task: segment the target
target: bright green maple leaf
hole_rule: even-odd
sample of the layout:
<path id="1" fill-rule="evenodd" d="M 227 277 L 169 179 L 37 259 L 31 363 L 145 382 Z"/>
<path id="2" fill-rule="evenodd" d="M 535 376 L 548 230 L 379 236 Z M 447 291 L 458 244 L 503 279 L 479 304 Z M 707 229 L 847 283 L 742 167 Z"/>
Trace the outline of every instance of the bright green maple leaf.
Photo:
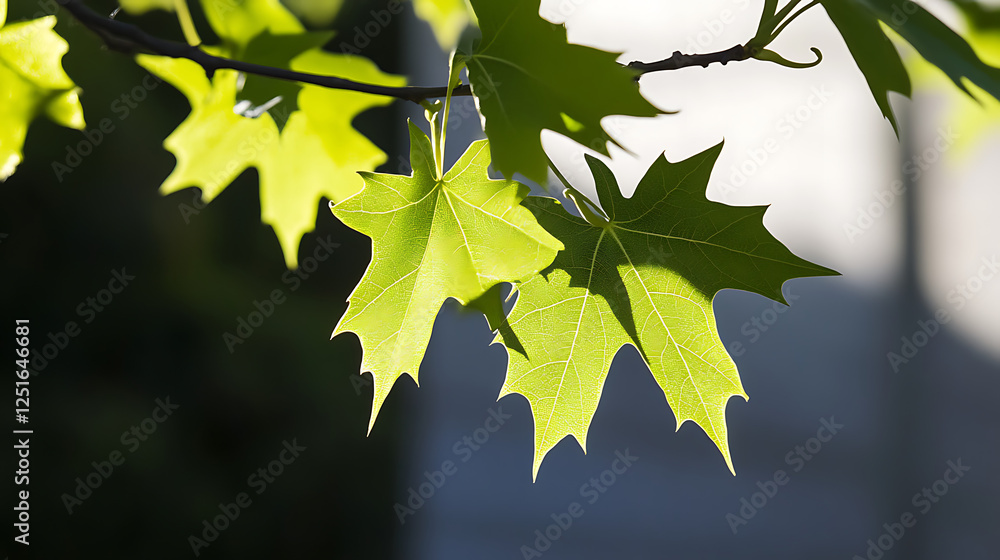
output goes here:
<path id="1" fill-rule="evenodd" d="M 363 189 L 364 181 L 357 172 L 373 170 L 387 160 L 386 154 L 353 127 L 352 122 L 357 115 L 371 108 L 391 104 L 393 98 L 306 85 L 298 95 L 299 110 L 293 113 L 281 134 L 280 145 L 272 151 L 269 163 L 261 168 L 261 196 L 262 220 L 274 228 L 290 268 L 295 268 L 298 245 L 303 235 L 314 229 L 318 204 L 323 196 L 336 204 Z M 382 73 L 372 61 L 360 56 L 322 52 L 313 50 L 298 57 L 292 63 L 293 70 L 318 74 L 326 72 L 360 82 L 389 86 L 405 86 L 405 78 Z"/>
<path id="2" fill-rule="evenodd" d="M 191 186 L 200 187 L 204 202 L 212 201 L 233 180 L 248 167 L 257 166 L 270 159 L 270 153 L 278 140 L 278 127 L 267 111 L 255 118 L 249 118 L 234 111 L 241 88 L 239 73 L 231 70 L 218 70 L 209 80 L 201 66 L 189 60 L 139 54 L 136 59 L 141 66 L 173 85 L 187 97 L 192 109 L 190 115 L 164 142 L 164 146 L 178 158 L 177 166 L 161 186 L 160 192 L 166 195 Z M 252 41 L 260 35 L 265 40 L 269 58 L 278 61 L 288 61 L 306 49 L 315 47 L 314 42 L 301 40 L 303 28 L 293 15 L 276 0 L 202 0 L 203 9 L 216 34 L 224 41 L 224 46 L 203 48 L 211 54 L 241 58 Z M 276 34 L 288 34 L 289 42 L 282 46 Z"/>
<path id="3" fill-rule="evenodd" d="M 496 338 L 510 348 L 508 371 L 500 396 L 517 392 L 528 398 L 535 422 L 534 477 L 547 451 L 569 434 L 585 449 L 587 432 L 599 402 L 608 369 L 619 348 L 628 343 L 638 348 L 675 414 L 678 428 L 690 419 L 703 428 L 718 447 L 732 471 L 725 418 L 726 402 L 734 395 L 746 398 L 736 367 L 719 338 L 712 307 L 713 296 L 725 287 L 753 291 L 785 304 L 780 288 L 783 282 L 795 277 L 837 274 L 794 255 L 761 225 L 766 207 L 733 207 L 710 201 L 704 196 L 710 174 L 722 144 L 674 164 L 661 157 L 648 171 L 629 200 L 622 197 L 614 176 L 602 162 L 587 155 L 607 221 L 583 205 L 590 222 L 568 214 L 555 199 L 534 197 L 525 202 L 542 226 L 566 245 L 549 268 L 518 287 L 518 300 Z"/>
<path id="4" fill-rule="evenodd" d="M 333 213 L 348 226 L 372 238 L 373 259 L 361 280 L 350 296 L 348 308 L 332 335 L 353 331 L 359 338 L 364 352 L 360 371 L 374 374 L 374 398 L 369 430 L 395 381 L 406 373 L 417 381 L 419 366 L 430 338 L 435 316 L 448 297 L 467 305 L 501 282 L 517 282 L 530 277 L 550 264 L 563 245 L 541 228 L 528 210 L 521 205 L 530 188 L 513 181 L 491 180 L 486 172 L 490 163 L 488 141 L 475 141 L 450 170 L 438 179 L 430 139 L 411 122 L 410 129 L 412 176 L 362 173 L 365 184 L 363 191 L 332 207 Z"/>
<path id="5" fill-rule="evenodd" d="M 201 188 L 204 202 L 212 201 L 241 173 L 252 166 L 259 170 L 262 221 L 272 226 L 281 246 L 288 268 L 297 268 L 298 247 L 303 235 L 314 228 L 320 199 L 325 196 L 336 203 L 359 191 L 364 183 L 356 172 L 374 169 L 386 160 L 385 154 L 351 126 L 353 119 L 366 109 L 390 103 L 391 98 L 251 76 L 243 78 L 233 70 L 218 70 L 210 80 L 200 66 L 186 59 L 139 55 L 138 63 L 176 87 L 188 98 L 192 111 L 163 144 L 177 159 L 177 165 L 159 189 L 166 195 L 191 186 Z M 208 52 L 248 60 L 272 66 L 390 86 L 405 85 L 405 78 L 382 73 L 370 60 L 360 56 L 325 53 L 317 47 L 331 38 L 331 34 L 301 32 L 301 25 L 289 23 L 290 14 L 274 2 L 248 0 L 234 8 L 231 0 L 202 2 L 214 15 L 209 20 L 232 16 L 218 34 L 226 40 L 225 46 L 203 48 Z M 241 104 L 256 107 L 252 116 L 234 111 Z M 278 103 L 268 110 L 259 110 L 268 100 Z"/>
<path id="6" fill-rule="evenodd" d="M 23 147 L 29 124 L 42 113 L 58 124 L 80 130 L 86 126 L 78 95 L 79 90 L 62 68 L 61 58 L 68 50 L 68 43 L 53 30 L 56 20 L 55 16 L 47 16 L 30 21 L 6 24 L 7 1 L 0 0 L 0 182 L 10 176 L 23 158 Z"/>
<path id="7" fill-rule="evenodd" d="M 189 60 L 139 54 L 136 61 L 143 67 L 173 85 L 187 97 L 192 109 L 190 115 L 164 140 L 164 147 L 177 157 L 177 166 L 159 188 L 164 196 L 192 186 L 201 188 L 203 200 L 207 203 L 216 197 L 239 175 L 249 167 L 259 166 L 270 158 L 269 154 L 278 138 L 279 132 L 273 118 L 266 112 L 255 118 L 249 118 L 234 112 L 237 90 L 237 72 L 230 70 L 218 70 L 210 81 L 201 66 Z"/>
<path id="8" fill-rule="evenodd" d="M 245 61 L 271 67 L 292 70 L 303 70 L 299 68 L 292 68 L 292 63 L 302 55 L 321 53 L 320 48 L 335 35 L 331 32 L 308 32 L 277 35 L 266 30 L 249 42 L 241 57 Z M 278 110 L 270 111 L 281 129 L 290 113 L 297 108 L 297 98 L 304 85 L 296 81 L 271 79 L 252 75 L 247 76 L 239 93 L 239 99 L 248 101 L 255 106 L 270 104 L 281 109 L 283 117 L 279 118 Z M 304 71 L 317 73 L 332 72 L 338 62 L 343 59 L 339 57 L 330 57 L 311 64 L 310 69 Z"/>
<path id="9" fill-rule="evenodd" d="M 545 182 L 548 164 L 539 136 L 543 128 L 554 131 L 607 155 L 607 142 L 614 141 L 601 126 L 601 119 L 609 115 L 654 116 L 661 113 L 641 96 L 636 80 L 636 73 L 616 62 L 618 54 L 567 43 L 565 27 L 548 22 L 539 16 L 539 0 L 471 0 L 482 31 L 482 39 L 473 53 L 465 53 L 471 86 L 479 103 L 497 170 L 510 178 L 516 171 L 535 181 Z"/>

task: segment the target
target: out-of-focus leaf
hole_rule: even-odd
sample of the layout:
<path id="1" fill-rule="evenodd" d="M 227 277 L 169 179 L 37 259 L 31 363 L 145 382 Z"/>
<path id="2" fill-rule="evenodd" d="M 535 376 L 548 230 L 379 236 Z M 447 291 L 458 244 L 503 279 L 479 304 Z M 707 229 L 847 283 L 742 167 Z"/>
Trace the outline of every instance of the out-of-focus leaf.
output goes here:
<path id="1" fill-rule="evenodd" d="M 889 100 L 889 92 L 893 91 L 909 97 L 911 90 L 910 79 L 895 47 L 882 30 L 878 21 L 848 2 L 833 0 L 824 2 L 823 6 L 843 37 L 854 59 L 865 78 L 880 110 L 898 135 L 898 125 Z"/>
<path id="2" fill-rule="evenodd" d="M 233 70 L 218 70 L 210 80 L 200 66 L 186 59 L 139 55 L 137 62 L 175 87 L 187 96 L 192 111 L 163 144 L 177 159 L 177 166 L 160 187 L 164 195 L 189 187 L 199 187 L 206 203 L 217 197 L 240 173 L 253 166 L 259 170 L 262 221 L 274 227 L 289 268 L 297 267 L 298 246 L 303 235 L 314 228 L 320 200 L 324 195 L 337 202 L 359 191 L 363 183 L 357 171 L 369 171 L 385 161 L 386 155 L 350 125 L 353 119 L 364 110 L 392 102 L 388 97 L 309 86 L 257 76 L 243 76 Z M 281 5 L 264 0 L 249 0 L 234 8 L 231 0 L 204 0 L 207 9 L 213 10 L 210 21 L 228 17 L 218 35 L 228 40 L 223 46 L 203 48 L 208 52 L 273 66 L 391 86 L 405 85 L 404 78 L 384 74 L 369 60 L 360 56 L 327 54 L 317 47 L 331 38 L 327 33 L 307 33 Z"/>
<path id="3" fill-rule="evenodd" d="M 995 98 L 1000 100 L 1000 69 L 984 62 L 965 39 L 921 6 L 912 1 L 900 2 L 896 0 L 823 0 L 822 3 L 844 37 L 868 82 L 876 101 L 886 117 L 896 129 L 897 124 L 887 100 L 887 91 L 909 94 L 909 85 L 901 76 L 899 55 L 886 46 L 888 40 L 878 25 L 879 20 L 897 33 L 930 63 L 942 70 L 958 88 L 967 93 L 966 80 Z"/>
<path id="4" fill-rule="evenodd" d="M 30 21 L 6 24 L 6 0 L 2 0 L 0 24 L 0 182 L 10 176 L 23 158 L 23 147 L 29 125 L 39 114 L 44 114 L 60 125 L 81 130 L 86 126 L 79 98 L 79 90 L 63 69 L 61 59 L 68 50 L 68 43 L 52 30 L 56 22 L 55 16 L 47 16 Z"/>
<path id="5" fill-rule="evenodd" d="M 273 227 L 281 244 L 288 266 L 293 269 L 297 264 L 296 255 L 301 237 L 315 227 L 317 209 L 322 196 L 336 204 L 363 189 L 364 181 L 357 171 L 371 171 L 386 161 L 386 154 L 353 127 L 352 122 L 357 115 L 371 108 L 391 104 L 393 98 L 306 85 L 299 94 L 299 111 L 293 112 L 281 135 L 280 144 L 271 154 L 267 165 L 261 168 L 261 198 L 262 220 Z M 362 82 L 390 86 L 404 86 L 406 78 L 382 73 L 370 59 L 353 55 L 327 53 L 313 50 L 305 53 L 293 61 L 292 68 L 298 72 L 327 73 Z"/>

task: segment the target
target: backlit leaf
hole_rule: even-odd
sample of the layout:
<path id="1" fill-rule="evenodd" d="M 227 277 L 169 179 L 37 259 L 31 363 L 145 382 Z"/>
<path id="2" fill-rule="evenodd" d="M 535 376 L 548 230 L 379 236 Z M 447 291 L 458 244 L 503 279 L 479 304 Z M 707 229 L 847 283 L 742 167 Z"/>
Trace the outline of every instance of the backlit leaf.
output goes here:
<path id="1" fill-rule="evenodd" d="M 746 397 L 735 366 L 718 335 L 711 302 L 717 292 L 728 287 L 752 291 L 785 303 L 780 287 L 789 278 L 836 274 L 795 256 L 763 228 L 762 220 L 766 207 L 733 207 L 710 201 L 704 196 L 711 171 L 721 149 L 721 145 L 674 164 L 661 157 L 652 165 L 630 199 L 623 198 L 613 175 L 602 162 L 587 155 L 607 221 L 582 207 L 590 222 L 567 213 L 555 199 L 534 197 L 525 202 L 543 227 L 566 245 L 549 268 L 519 286 L 518 298 L 497 339 L 510 348 L 512 340 L 524 350 L 508 350 L 509 366 L 501 396 L 517 392 L 528 399 L 535 422 L 534 476 L 547 452 L 566 436 L 573 436 L 585 450 L 587 432 L 599 402 L 611 362 L 622 345 L 631 344 L 639 350 L 677 418 L 677 427 L 690 419 L 703 428 L 722 453 L 732 471 L 724 409 L 730 396 Z"/>
<path id="2" fill-rule="evenodd" d="M 517 182 L 490 180 L 486 171 L 491 161 L 487 140 L 474 142 L 452 168 L 437 179 L 430 139 L 410 122 L 412 176 L 364 173 L 365 189 L 331 208 L 334 214 L 348 226 L 372 238 L 372 262 L 349 298 L 349 307 L 333 333 L 354 332 L 360 340 L 364 352 L 360 371 L 374 374 L 374 399 L 369 431 L 394 382 L 406 373 L 415 380 L 441 304 L 451 297 L 467 305 L 501 282 L 516 282 L 530 277 L 551 263 L 562 244 L 542 229 L 529 211 L 520 205 L 530 188 Z"/>
<path id="3" fill-rule="evenodd" d="M 33 20 L 6 24 L 6 0 L 0 0 L 0 63 L 0 182 L 10 176 L 23 158 L 23 147 L 29 125 L 38 116 L 44 114 L 59 125 L 81 130 L 86 126 L 79 98 L 79 90 L 63 69 L 61 60 L 69 47 L 65 40 L 52 30 L 57 20 L 53 15 Z"/>
<path id="4" fill-rule="evenodd" d="M 366 109 L 391 103 L 392 98 L 331 89 L 257 76 L 243 76 L 232 70 L 218 70 L 210 80 L 201 67 L 192 61 L 140 54 L 138 63 L 178 88 L 188 99 L 192 112 L 163 143 L 177 158 L 177 166 L 160 188 L 164 195 L 189 187 L 199 187 L 206 202 L 215 198 L 240 174 L 251 166 L 259 170 L 262 221 L 273 227 L 289 268 L 297 268 L 299 243 L 304 234 L 314 229 L 319 203 L 324 196 L 337 203 L 360 190 L 363 182 L 356 172 L 374 169 L 387 159 L 384 153 L 351 126 L 354 118 Z M 327 53 L 318 48 L 330 39 L 330 34 L 301 32 L 300 24 L 289 25 L 285 9 L 260 0 L 248 0 L 238 9 L 224 3 L 205 0 L 219 18 L 224 13 L 234 16 L 218 34 L 230 40 L 226 46 L 204 48 L 209 53 L 231 56 L 276 67 L 391 86 L 406 85 L 403 78 L 382 73 L 370 60 L 359 56 Z"/>

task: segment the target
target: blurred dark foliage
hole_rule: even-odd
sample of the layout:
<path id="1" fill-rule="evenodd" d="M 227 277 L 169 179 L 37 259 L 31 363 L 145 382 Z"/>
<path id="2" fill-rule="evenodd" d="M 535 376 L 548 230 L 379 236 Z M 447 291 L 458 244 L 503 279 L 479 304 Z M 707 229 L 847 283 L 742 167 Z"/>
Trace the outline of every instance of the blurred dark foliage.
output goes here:
<path id="1" fill-rule="evenodd" d="M 140 87 L 146 73 L 127 56 L 104 48 L 100 40 L 62 11 L 56 29 L 73 46 L 64 59 L 65 69 L 80 87 L 89 131 L 108 118 L 114 128 L 99 141 L 41 118 L 28 130 L 24 162 L 0 190 L 0 260 L 3 264 L 4 321 L 30 318 L 32 346 L 37 352 L 72 320 L 81 330 L 31 381 L 31 551 L 10 550 L 15 558 L 183 558 L 192 555 L 188 540 L 240 492 L 248 492 L 253 502 L 200 556 L 207 558 L 381 558 L 390 556 L 396 522 L 392 511 L 398 415 L 387 409 L 372 437 L 366 437 L 371 395 L 370 382 L 358 384 L 359 344 L 351 335 L 328 339 L 370 257 L 370 240 L 342 226 L 321 203 L 317 230 L 302 241 L 302 259 L 313 252 L 319 238 L 329 238 L 340 247 L 293 291 L 273 230 L 261 224 L 256 171 L 246 171 L 212 204 L 201 209 L 195 188 L 164 197 L 157 190 L 176 162 L 160 144 L 190 111 L 184 97 L 169 85 L 160 84 L 124 115 L 120 98 Z M 355 124 L 394 157 L 403 120 L 396 106 L 363 114 Z M 231 354 L 222 336 L 278 288 L 288 299 Z M 69 515 L 63 499 L 116 449 L 126 460 Z M 108 285 L 113 271 L 123 268 L 136 279 L 86 325 L 76 308 Z M 307 447 L 259 496 L 247 483 L 248 476 L 277 458 L 285 440 Z M 151 415 L 159 397 L 180 407 L 131 453 L 121 434 Z M 387 33 L 364 52 L 388 71 L 400 71 L 395 33 Z M 133 20 L 152 33 L 182 41 L 176 21 L 170 14 L 153 13 Z M 46 3 L 13 2 L 9 22 L 44 15 Z M 334 28 L 352 30 L 368 13 L 354 5 L 335 21 Z M 200 12 L 194 14 L 207 43 L 213 42 Z M 92 143 L 92 152 L 75 163 L 81 142 Z M 110 14 L 113 2 L 92 2 L 90 6 Z M 57 177 L 54 162 L 73 170 Z"/>

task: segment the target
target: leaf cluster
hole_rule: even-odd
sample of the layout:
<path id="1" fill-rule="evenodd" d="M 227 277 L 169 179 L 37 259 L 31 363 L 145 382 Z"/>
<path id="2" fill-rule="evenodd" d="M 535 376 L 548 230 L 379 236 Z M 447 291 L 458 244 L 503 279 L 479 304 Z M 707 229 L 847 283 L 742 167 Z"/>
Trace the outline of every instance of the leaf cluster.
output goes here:
<path id="1" fill-rule="evenodd" d="M 163 195 L 196 186 L 207 203 L 244 171 L 255 167 L 260 177 L 261 219 L 274 229 L 288 267 L 296 268 L 300 239 L 315 227 L 316 213 L 325 199 L 338 220 L 372 239 L 372 258 L 333 334 L 354 332 L 363 347 L 362 371 L 374 375 L 374 399 L 369 431 L 392 386 L 406 374 L 416 380 L 437 312 L 448 298 L 482 312 L 509 356 L 507 376 L 499 395 L 522 394 L 530 403 L 535 425 L 534 476 L 548 450 L 569 435 L 583 447 L 613 358 L 625 344 L 638 350 L 680 425 L 690 420 L 705 430 L 732 471 L 725 412 L 730 397 L 746 397 L 736 366 L 720 340 L 712 306 L 716 293 L 727 288 L 751 291 L 784 303 L 780 285 L 790 278 L 837 274 L 793 254 L 762 225 L 766 207 L 734 207 L 707 200 L 705 192 L 722 143 L 683 161 L 656 160 L 631 198 L 624 198 L 613 174 L 600 158 L 586 157 L 599 197 L 591 201 L 563 179 L 542 149 L 541 131 L 554 131 L 604 156 L 616 139 L 601 124 L 613 114 L 647 119 L 665 113 L 644 99 L 638 84 L 643 73 L 752 60 L 807 70 L 823 61 L 818 47 L 812 61 L 795 62 L 769 47 L 803 13 L 820 6 L 840 32 L 885 119 L 899 132 L 889 93 L 911 94 L 911 75 L 892 40 L 905 42 L 961 90 L 1000 98 L 1000 70 L 983 61 L 968 41 L 918 4 L 891 0 L 765 0 L 756 33 L 744 43 L 716 53 L 675 53 L 659 61 L 619 64 L 620 54 L 568 42 L 565 28 L 539 17 L 539 0 L 411 0 L 415 14 L 429 23 L 440 46 L 451 55 L 448 83 L 439 88 L 407 86 L 405 77 L 386 74 L 361 53 L 332 53 L 333 33 L 307 30 L 298 17 L 277 0 L 200 0 L 194 6 L 211 28 L 214 44 L 204 44 L 185 0 L 122 0 L 121 7 L 135 17 L 154 9 L 174 12 L 185 44 L 150 36 L 137 27 L 99 16 L 77 0 L 60 0 L 65 9 L 118 49 L 134 49 L 136 62 L 186 95 L 191 111 L 162 144 L 178 161 L 160 188 Z M 55 16 L 24 22 L 7 22 L 7 0 L 0 2 L 0 181 L 9 176 L 20 161 L 29 124 L 41 114 L 71 129 L 85 127 L 79 91 L 60 64 L 69 45 L 53 31 Z M 376 173 L 387 154 L 351 125 L 356 116 L 395 99 L 423 103 L 431 134 L 409 122 L 411 175 Z M 474 95 L 487 138 L 471 144 L 452 169 L 444 170 L 447 123 L 452 97 Z M 979 36 L 1000 28 L 994 12 L 973 2 L 957 2 Z M 514 175 L 548 186 L 553 173 L 563 184 L 571 208 L 551 197 L 535 196 Z M 505 314 L 502 286 L 510 285 L 513 308 Z M 490 177 L 491 164 L 504 178 Z"/>

